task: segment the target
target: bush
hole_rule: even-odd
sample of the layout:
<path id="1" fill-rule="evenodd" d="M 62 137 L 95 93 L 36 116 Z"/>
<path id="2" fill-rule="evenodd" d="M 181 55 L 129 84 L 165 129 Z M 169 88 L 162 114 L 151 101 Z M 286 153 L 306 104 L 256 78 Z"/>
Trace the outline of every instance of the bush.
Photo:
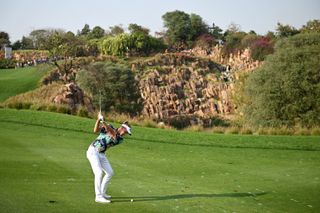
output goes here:
<path id="1" fill-rule="evenodd" d="M 93 97 L 93 103 L 97 109 L 99 108 L 100 102 L 100 96 L 103 110 L 108 112 L 112 110 L 118 113 L 128 113 L 131 115 L 136 115 L 141 111 L 143 107 L 138 86 L 138 83 L 135 79 L 134 73 L 126 66 L 121 64 L 117 64 L 109 62 L 105 63 L 101 62 L 96 62 L 98 63 L 93 63 L 78 72 L 76 80 L 80 87 L 83 89 Z"/>
<path id="2" fill-rule="evenodd" d="M 57 112 L 60 113 L 67 114 L 71 114 L 71 109 L 69 107 L 63 106 L 58 106 L 57 108 Z"/>
<path id="3" fill-rule="evenodd" d="M 226 130 L 224 127 L 214 127 L 210 129 L 212 130 L 211 131 L 214 133 L 224 134 Z"/>
<path id="4" fill-rule="evenodd" d="M 273 53 L 274 50 L 272 42 L 267 38 L 266 37 L 262 37 L 254 42 L 251 46 L 251 56 L 253 60 L 257 60 L 261 61 L 265 60 L 266 56 Z"/>
<path id="5" fill-rule="evenodd" d="M 300 34 L 280 41 L 276 44 L 275 53 L 267 58 L 262 66 L 257 70 L 249 75 L 244 91 L 246 103 L 247 106 L 244 111 L 245 118 L 248 122 L 250 126 L 257 127 L 270 127 L 293 126 L 300 125 L 305 127 L 320 126 L 320 104 L 320 68 L 319 64 L 320 58 L 320 33 L 309 34 Z"/>
<path id="6" fill-rule="evenodd" d="M 0 69 L 2 69 L 15 68 L 15 61 L 11 59 L 0 59 Z"/>
<path id="7" fill-rule="evenodd" d="M 177 116 L 173 117 L 169 119 L 168 120 L 168 125 L 173 127 L 177 129 L 183 129 L 189 126 L 190 126 L 190 117 L 188 116 Z"/>
<path id="8" fill-rule="evenodd" d="M 77 112 L 77 116 L 84 117 L 89 117 L 89 113 L 87 109 L 83 107 L 80 107 Z"/>
<path id="9" fill-rule="evenodd" d="M 251 129 L 247 128 L 242 128 L 240 131 L 241 134 L 249 134 L 247 135 L 253 134 L 253 131 Z"/>
<path id="10" fill-rule="evenodd" d="M 184 129 L 187 131 L 198 132 L 200 132 L 204 130 L 203 126 L 199 125 L 194 125 L 190 126 Z"/>
<path id="11" fill-rule="evenodd" d="M 240 130 L 238 127 L 231 127 L 227 129 L 226 128 L 225 134 L 239 134 Z"/>
<path id="12" fill-rule="evenodd" d="M 311 135 L 320 135 L 320 127 L 314 127 L 316 128 L 312 128 L 311 131 Z"/>
<path id="13" fill-rule="evenodd" d="M 298 128 L 300 129 L 296 130 L 295 135 L 302 135 L 306 136 L 311 134 L 311 130 L 306 128 Z"/>
<path id="14" fill-rule="evenodd" d="M 48 111 L 53 112 L 57 112 L 57 106 L 55 105 L 49 105 L 47 108 Z"/>

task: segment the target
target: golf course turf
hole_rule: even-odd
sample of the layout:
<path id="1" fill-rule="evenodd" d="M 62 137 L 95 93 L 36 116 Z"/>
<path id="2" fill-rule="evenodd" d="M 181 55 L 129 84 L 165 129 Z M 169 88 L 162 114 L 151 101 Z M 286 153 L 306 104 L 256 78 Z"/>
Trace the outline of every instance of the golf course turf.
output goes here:
<path id="1" fill-rule="evenodd" d="M 320 212 L 320 136 L 270 136 L 213 134 L 146 128 L 133 126 L 133 136 L 126 136 L 124 143 L 107 151 L 107 155 L 115 173 L 108 188 L 108 194 L 112 195 L 112 204 L 99 204 L 94 202 L 93 174 L 85 154 L 90 142 L 97 136 L 92 132 L 95 120 L 54 113 L 22 110 L 0 109 L 0 213 L 24 212 L 28 213 L 39 212 L 155 212 L 297 212 Z"/>

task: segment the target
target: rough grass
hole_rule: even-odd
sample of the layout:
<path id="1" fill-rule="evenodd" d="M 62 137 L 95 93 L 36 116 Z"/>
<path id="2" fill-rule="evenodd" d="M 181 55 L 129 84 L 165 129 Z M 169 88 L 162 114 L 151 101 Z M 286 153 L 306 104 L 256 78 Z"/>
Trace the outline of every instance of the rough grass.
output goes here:
<path id="1" fill-rule="evenodd" d="M 133 127 L 133 135 L 126 138 L 124 143 L 108 151 L 108 157 L 116 174 L 112 179 L 109 189 L 113 203 L 105 205 L 95 203 L 93 193 L 93 177 L 85 153 L 89 143 L 97 136 L 92 133 L 94 120 L 55 113 L 18 110 L 0 109 L 0 189 L 0 212 L 159 212 L 319 212 L 320 208 L 319 198 L 320 194 L 320 172 L 318 168 L 320 163 L 320 136 L 278 136 L 232 135 L 180 131 L 163 129 Z"/>

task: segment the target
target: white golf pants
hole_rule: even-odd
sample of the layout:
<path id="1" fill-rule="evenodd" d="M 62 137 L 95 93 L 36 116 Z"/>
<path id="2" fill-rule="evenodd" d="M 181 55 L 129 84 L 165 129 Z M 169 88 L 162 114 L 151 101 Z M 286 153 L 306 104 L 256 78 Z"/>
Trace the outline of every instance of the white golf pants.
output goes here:
<path id="1" fill-rule="evenodd" d="M 91 165 L 93 173 L 94 173 L 94 181 L 95 193 L 96 197 L 102 197 L 106 192 L 107 187 L 109 182 L 111 178 L 114 174 L 113 170 L 109 162 L 104 153 L 100 153 L 96 151 L 94 147 L 90 145 L 87 151 L 87 157 Z"/>

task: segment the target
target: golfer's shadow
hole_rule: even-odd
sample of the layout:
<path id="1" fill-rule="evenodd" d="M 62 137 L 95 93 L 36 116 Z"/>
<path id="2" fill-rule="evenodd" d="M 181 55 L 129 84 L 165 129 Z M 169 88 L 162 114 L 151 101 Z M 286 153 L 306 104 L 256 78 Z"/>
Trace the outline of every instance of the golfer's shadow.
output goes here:
<path id="1" fill-rule="evenodd" d="M 166 195 L 161 195 L 143 196 L 123 197 L 112 197 L 112 201 L 115 202 L 140 202 L 153 201 L 174 200 L 184 199 L 195 198 L 219 198 L 224 197 L 228 198 L 247 197 L 254 197 L 261 196 L 267 194 L 267 192 L 253 193 L 248 193 L 232 193 L 212 194 L 186 194 Z"/>

